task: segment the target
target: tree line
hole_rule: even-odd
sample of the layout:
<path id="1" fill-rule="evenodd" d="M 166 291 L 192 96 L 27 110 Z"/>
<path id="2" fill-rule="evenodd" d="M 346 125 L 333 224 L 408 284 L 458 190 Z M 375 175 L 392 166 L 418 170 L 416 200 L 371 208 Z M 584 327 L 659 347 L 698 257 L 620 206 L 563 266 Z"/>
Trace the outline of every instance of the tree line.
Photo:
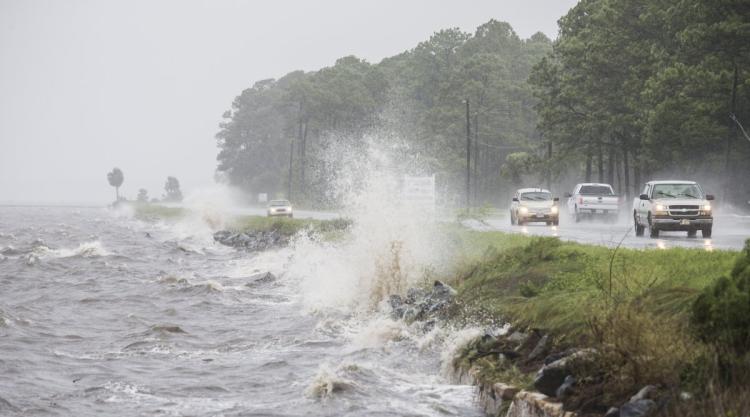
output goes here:
<path id="1" fill-rule="evenodd" d="M 473 34 L 454 29 L 441 30 L 412 49 L 374 64 L 352 56 L 341 58 L 333 66 L 310 72 L 294 71 L 280 78 L 259 81 L 236 97 L 230 110 L 226 111 L 218 135 L 218 172 L 232 184 L 251 192 L 292 193 L 295 199 L 318 205 L 334 203 L 326 200 L 333 170 L 330 159 L 332 141 L 345 142 L 350 149 L 362 145 L 365 136 L 394 137 L 407 144 L 409 154 L 418 155 L 421 172 L 436 173 L 447 195 L 462 194 L 466 165 L 466 128 L 465 99 L 470 101 L 473 182 L 478 193 L 490 193 L 507 181 L 498 174 L 506 156 L 515 150 L 532 149 L 539 140 L 532 87 L 527 82 L 533 66 L 552 51 L 552 41 L 541 33 L 522 40 L 507 23 L 491 20 L 477 28 Z"/>
<path id="2" fill-rule="evenodd" d="M 161 201 L 155 198 L 149 199 L 148 192 L 145 188 L 139 188 L 136 201 L 144 203 L 147 202 L 181 202 L 183 198 L 179 181 L 176 177 L 168 176 L 164 188 L 164 194 Z M 107 179 L 110 186 L 114 187 L 116 192 L 116 198 L 115 202 L 126 201 L 126 199 L 120 195 L 119 190 L 124 181 L 124 173 L 120 168 L 116 167 L 113 170 L 107 173 Z"/>
<path id="3" fill-rule="evenodd" d="M 373 64 L 349 55 L 336 61 L 333 66 L 310 72 L 294 71 L 278 79 L 261 80 L 235 98 L 216 135 L 219 148 L 217 174 L 251 193 L 291 194 L 295 200 L 323 206 L 336 164 L 331 162 L 332 142 L 343 142 L 356 150 L 369 135 L 398 137 L 405 145 L 406 153 L 419 156 L 419 170 L 435 173 L 443 195 L 464 196 L 468 170 L 474 204 L 503 200 L 509 190 L 522 184 L 562 186 L 582 180 L 610 182 L 622 193 L 633 194 L 645 180 L 658 176 L 687 176 L 703 181 L 703 177 L 717 178 L 711 184 L 723 187 L 724 194 L 740 201 L 750 193 L 750 142 L 744 139 L 741 123 L 750 124 L 750 79 L 747 75 L 750 58 L 750 5 L 742 0 L 582 0 L 559 20 L 559 37 L 553 42 L 541 33 L 522 40 L 508 23 L 491 20 L 469 34 L 458 29 L 441 30 L 412 49 Z"/>
<path id="4" fill-rule="evenodd" d="M 741 120 L 750 124 L 750 2 L 735 0 L 582 0 L 559 21 L 560 32 L 551 52 L 532 71 L 530 82 L 535 88 L 540 131 L 554 152 L 548 162 L 555 173 L 562 173 L 574 162 L 585 179 L 619 184 L 621 190 L 635 194 L 642 183 L 655 176 L 672 176 L 704 177 L 716 187 L 720 186 L 727 199 L 737 202 L 748 199 L 750 190 L 750 142 L 741 134 Z"/>

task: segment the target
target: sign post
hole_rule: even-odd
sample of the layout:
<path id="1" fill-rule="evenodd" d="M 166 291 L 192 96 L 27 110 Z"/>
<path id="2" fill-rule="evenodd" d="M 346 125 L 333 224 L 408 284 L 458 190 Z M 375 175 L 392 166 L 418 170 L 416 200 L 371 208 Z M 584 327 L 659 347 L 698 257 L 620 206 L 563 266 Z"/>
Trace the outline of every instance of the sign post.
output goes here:
<path id="1" fill-rule="evenodd" d="M 427 216 L 434 216 L 436 210 L 435 206 L 436 202 L 435 191 L 435 175 L 422 177 L 408 176 L 404 176 L 402 191 L 403 200 L 406 209 L 421 213 Z"/>

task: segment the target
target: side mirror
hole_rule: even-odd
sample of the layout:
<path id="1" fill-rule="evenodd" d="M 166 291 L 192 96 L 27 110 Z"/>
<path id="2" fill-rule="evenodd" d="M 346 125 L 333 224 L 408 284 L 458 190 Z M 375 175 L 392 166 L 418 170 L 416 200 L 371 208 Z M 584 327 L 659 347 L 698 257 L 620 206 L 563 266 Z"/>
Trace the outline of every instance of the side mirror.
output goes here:
<path id="1" fill-rule="evenodd" d="M 555 202 L 559 202 L 560 198 L 559 200 L 559 197 L 554 197 L 553 200 Z"/>
<path id="2" fill-rule="evenodd" d="M 647 194 L 640 194 L 639 198 L 641 199 L 639 200 L 649 200 L 649 198 Z"/>
<path id="3" fill-rule="evenodd" d="M 573 197 L 571 196 L 573 195 L 569 192 L 567 192 L 563 195 L 567 198 Z"/>
<path id="4" fill-rule="evenodd" d="M 512 201 L 517 202 L 520 200 L 516 197 L 514 197 L 513 196 Z"/>
<path id="5" fill-rule="evenodd" d="M 707 200 L 711 201 L 715 199 L 714 195 L 708 194 L 706 196 L 706 200 Z"/>

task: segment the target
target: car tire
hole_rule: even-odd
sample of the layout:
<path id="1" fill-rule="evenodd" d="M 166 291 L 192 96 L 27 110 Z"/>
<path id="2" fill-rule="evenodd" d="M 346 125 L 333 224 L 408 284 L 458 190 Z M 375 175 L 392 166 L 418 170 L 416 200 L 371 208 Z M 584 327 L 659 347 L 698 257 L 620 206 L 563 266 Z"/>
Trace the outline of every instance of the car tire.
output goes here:
<path id="1" fill-rule="evenodd" d="M 705 238 L 711 238 L 712 234 L 712 227 L 707 227 L 709 228 L 702 229 L 702 236 Z"/>
<path id="2" fill-rule="evenodd" d="M 510 211 L 510 221 L 511 225 L 515 225 L 516 223 L 516 221 L 514 215 L 512 211 Z"/>
<path id="3" fill-rule="evenodd" d="M 554 219 L 556 220 L 553 220 L 552 224 L 555 226 L 558 226 L 559 224 L 559 219 Z"/>
<path id="4" fill-rule="evenodd" d="M 652 238 L 658 238 L 659 236 L 659 230 L 653 226 L 650 216 L 648 218 L 648 222 L 649 236 Z"/>
<path id="5" fill-rule="evenodd" d="M 293 218 L 293 214 L 289 214 L 288 217 L 289 218 Z"/>
<path id="6" fill-rule="evenodd" d="M 639 224 L 636 216 L 634 212 L 634 227 L 636 236 L 640 237 L 644 236 L 645 226 Z"/>
<path id="7" fill-rule="evenodd" d="M 574 209 L 574 219 L 576 223 L 579 223 L 581 220 L 581 215 L 578 210 L 576 205 L 576 207 Z"/>
<path id="8" fill-rule="evenodd" d="M 690 238 L 695 238 L 697 235 L 697 230 L 690 230 L 687 232 L 687 236 Z"/>

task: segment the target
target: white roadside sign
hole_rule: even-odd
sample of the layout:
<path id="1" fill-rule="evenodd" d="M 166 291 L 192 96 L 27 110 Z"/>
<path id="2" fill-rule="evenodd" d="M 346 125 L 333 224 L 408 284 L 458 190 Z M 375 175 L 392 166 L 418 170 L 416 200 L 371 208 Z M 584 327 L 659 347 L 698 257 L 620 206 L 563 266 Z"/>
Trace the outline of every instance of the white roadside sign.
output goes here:
<path id="1" fill-rule="evenodd" d="M 419 210 L 426 214 L 434 215 L 436 198 L 435 193 L 435 175 L 430 176 L 419 177 L 413 176 L 404 176 L 402 190 L 402 195 L 404 203 L 407 209 Z"/>

